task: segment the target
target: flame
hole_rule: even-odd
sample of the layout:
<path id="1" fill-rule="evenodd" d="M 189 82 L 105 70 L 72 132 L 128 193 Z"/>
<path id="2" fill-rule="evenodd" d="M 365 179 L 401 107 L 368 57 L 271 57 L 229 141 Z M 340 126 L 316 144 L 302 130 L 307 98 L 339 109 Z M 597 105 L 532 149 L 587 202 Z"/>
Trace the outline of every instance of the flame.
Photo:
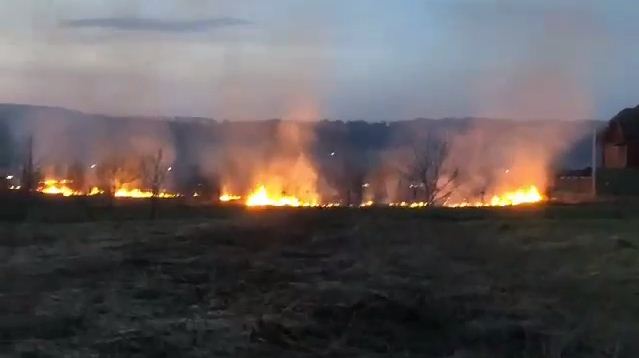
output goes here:
<path id="1" fill-rule="evenodd" d="M 221 202 L 225 202 L 236 201 L 241 200 L 242 197 L 238 195 L 229 194 L 225 193 L 219 197 L 219 199 Z"/>
<path id="2" fill-rule="evenodd" d="M 543 201 L 544 197 L 536 186 L 532 185 L 530 187 L 521 189 L 514 191 L 505 193 L 501 195 L 496 195 L 492 197 L 490 202 L 490 206 L 511 206 L 516 205 L 537 203 Z"/>
<path id="3" fill-rule="evenodd" d="M 152 192 L 148 191 L 144 191 L 140 189 L 136 188 L 132 189 L 124 188 L 117 189 L 114 194 L 115 197 L 124 198 L 149 198 L 153 196 Z"/>
<path id="4" fill-rule="evenodd" d="M 305 202 L 296 197 L 283 194 L 275 194 L 267 190 L 266 186 L 261 185 L 255 190 L 249 194 L 245 203 L 248 207 L 262 206 L 275 206 L 282 207 L 280 206 L 301 207 L 310 207 L 319 206 L 319 202 L 315 201 Z"/>
<path id="5" fill-rule="evenodd" d="M 43 194 L 51 195 L 72 196 L 88 196 L 101 195 L 105 193 L 105 191 L 95 186 L 91 188 L 88 192 L 71 188 L 73 181 L 66 179 L 47 179 L 39 183 L 40 185 L 37 190 L 37 191 Z M 130 188 L 125 185 L 123 185 L 115 191 L 114 196 L 117 198 L 150 198 L 154 196 L 152 191 L 135 188 Z M 179 196 L 179 194 L 170 193 L 166 191 L 161 191 L 158 195 L 159 198 L 175 198 Z M 16 187 L 17 190 L 20 187 Z"/>
<path id="6" fill-rule="evenodd" d="M 501 207 L 522 205 L 539 203 L 545 201 L 546 197 L 541 192 L 535 184 L 530 186 L 511 191 L 507 191 L 501 194 L 492 196 L 490 200 L 484 201 L 479 200 L 473 201 L 468 200 L 457 202 L 445 202 L 443 206 L 452 208 L 473 207 Z M 404 201 L 400 202 L 392 202 L 387 205 L 393 207 L 422 208 L 432 205 L 427 202 L 418 201 L 414 202 L 409 202 Z"/>
<path id="7" fill-rule="evenodd" d="M 250 193 L 243 204 L 249 207 L 263 207 L 270 206 L 281 207 L 285 206 L 294 207 L 324 207 L 326 208 L 339 207 L 343 204 L 336 202 L 323 203 L 321 204 L 316 200 L 306 201 L 295 196 L 289 195 L 274 195 L 275 190 L 270 190 L 264 185 L 259 185 L 258 188 Z M 242 200 L 243 196 L 225 193 L 218 197 L 220 201 L 225 203 Z M 364 203 L 363 206 L 369 206 L 374 204 L 371 200 L 370 202 Z"/>
<path id="8" fill-rule="evenodd" d="M 87 192 L 71 188 L 73 181 L 65 179 L 46 179 L 40 183 L 37 191 L 43 194 L 52 195 L 60 195 L 65 197 L 74 196 L 90 196 L 101 195 L 106 192 L 98 187 L 93 187 Z M 114 196 L 120 198 L 149 198 L 153 197 L 153 192 L 137 188 L 130 188 L 126 186 L 122 186 L 114 192 Z M 165 191 L 161 191 L 158 195 L 159 198 L 175 198 L 181 195 L 176 194 Z M 19 190 L 19 186 L 15 188 Z"/>
<path id="9" fill-rule="evenodd" d="M 374 205 L 374 201 L 370 200 L 363 202 L 360 204 L 360 207 L 369 207 Z"/>
<path id="10" fill-rule="evenodd" d="M 59 180 L 55 179 L 47 179 L 42 182 L 37 190 L 38 191 L 44 194 L 53 195 L 61 195 L 65 197 L 83 195 L 82 191 L 77 191 L 69 187 L 70 184 L 72 184 L 72 181 L 64 179 Z"/>
<path id="11" fill-rule="evenodd" d="M 92 187 L 88 194 L 87 195 L 91 196 L 104 194 L 104 191 L 100 189 L 97 187 Z"/>
<path id="12" fill-rule="evenodd" d="M 470 201 L 465 201 L 458 203 L 448 203 L 444 206 L 453 207 L 486 207 L 490 206 L 495 207 L 513 206 L 538 203 L 547 200 L 541 193 L 537 186 L 532 185 L 530 186 L 512 191 L 508 191 L 498 195 L 493 195 L 491 199 L 485 202 L 479 201 L 472 202 Z"/>
<path id="13" fill-rule="evenodd" d="M 138 199 L 149 198 L 153 197 L 153 192 L 151 191 L 135 188 L 130 189 L 124 186 L 115 191 L 114 196 L 118 198 L 133 198 Z M 175 198 L 179 196 L 178 194 L 171 193 L 164 191 L 160 191 L 157 195 L 158 198 Z"/>

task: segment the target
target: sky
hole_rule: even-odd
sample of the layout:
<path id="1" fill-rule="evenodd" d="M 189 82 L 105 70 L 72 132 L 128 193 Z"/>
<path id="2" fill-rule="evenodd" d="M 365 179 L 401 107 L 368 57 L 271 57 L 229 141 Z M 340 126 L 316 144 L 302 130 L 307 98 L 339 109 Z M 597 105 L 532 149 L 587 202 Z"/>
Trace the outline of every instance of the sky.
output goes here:
<path id="1" fill-rule="evenodd" d="M 639 21 L 635 21 L 639 6 L 635 0 L 187 0 L 0 0 L 0 102 L 61 106 L 96 113 L 123 115 L 175 115 L 212 117 L 218 119 L 264 119 L 268 118 L 365 120 L 382 121 L 422 117 L 435 118 L 472 116 L 526 119 L 608 119 L 624 107 L 639 105 Z"/>

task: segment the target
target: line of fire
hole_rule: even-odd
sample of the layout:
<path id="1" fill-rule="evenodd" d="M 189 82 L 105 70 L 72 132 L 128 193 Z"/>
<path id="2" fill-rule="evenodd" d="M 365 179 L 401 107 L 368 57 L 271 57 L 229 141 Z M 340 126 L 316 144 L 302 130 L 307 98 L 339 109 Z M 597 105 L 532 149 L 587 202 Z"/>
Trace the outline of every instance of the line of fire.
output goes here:
<path id="1" fill-rule="evenodd" d="M 40 116 L 16 124 L 5 120 L 0 125 L 6 148 L 0 188 L 4 191 L 63 197 L 77 196 L 140 199 L 152 198 L 255 207 L 356 207 L 385 206 L 402 208 L 511 206 L 536 204 L 551 200 L 568 200 L 592 196 L 597 186 L 592 169 L 600 165 L 611 167 L 632 163 L 634 156 L 621 151 L 629 121 L 616 116 L 605 129 L 601 123 L 544 121 L 523 123 L 486 120 L 431 121 L 427 120 L 381 123 L 328 121 L 304 122 L 277 120 L 250 122 L 220 122 L 198 119 L 145 120 L 100 118 L 71 119 L 58 113 L 53 119 Z M 574 152 L 582 159 L 571 167 L 563 165 Z"/>

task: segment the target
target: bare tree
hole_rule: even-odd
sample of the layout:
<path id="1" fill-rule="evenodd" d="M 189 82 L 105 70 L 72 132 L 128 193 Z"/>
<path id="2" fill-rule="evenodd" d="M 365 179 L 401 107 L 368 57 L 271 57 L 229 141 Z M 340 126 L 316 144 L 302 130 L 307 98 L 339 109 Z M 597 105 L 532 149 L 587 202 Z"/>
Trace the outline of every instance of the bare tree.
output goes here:
<path id="1" fill-rule="evenodd" d="M 322 172 L 326 175 L 326 179 L 331 186 L 337 190 L 340 202 L 346 206 L 358 205 L 362 204 L 364 187 L 366 180 L 368 168 L 367 164 L 368 160 L 366 153 L 362 153 L 347 145 L 340 145 L 338 149 L 330 154 L 330 159 L 326 164 Z"/>
<path id="2" fill-rule="evenodd" d="M 27 140 L 26 146 L 26 150 L 23 162 L 22 171 L 21 189 L 25 196 L 30 196 L 33 191 L 37 188 L 38 180 L 36 170 L 34 166 L 34 160 L 33 156 L 34 146 L 33 136 L 29 136 Z"/>
<path id="3" fill-rule="evenodd" d="M 80 161 L 76 161 L 68 167 L 66 177 L 71 181 L 70 186 L 74 191 L 80 192 L 85 190 L 85 167 Z"/>
<path id="4" fill-rule="evenodd" d="M 132 183 L 140 178 L 136 170 L 131 170 L 126 166 L 127 162 L 124 157 L 116 155 L 111 155 L 97 165 L 97 175 L 101 182 L 100 186 L 108 197 L 110 206 L 113 206 L 115 196 L 116 192 L 123 184 Z"/>
<path id="5" fill-rule="evenodd" d="M 416 140 L 409 146 L 408 163 L 400 170 L 407 181 L 412 192 L 413 200 L 417 200 L 422 202 L 429 206 L 443 205 L 450 196 L 457 185 L 458 173 L 458 169 L 448 168 L 444 165 L 449 152 L 450 146 L 446 139 L 429 132 L 424 139 Z"/>
<path id="6" fill-rule="evenodd" d="M 163 153 L 162 149 L 159 149 L 156 155 L 145 159 L 142 163 L 145 180 L 150 187 L 152 192 L 151 203 L 151 210 L 150 215 L 151 219 L 155 219 L 157 216 L 157 211 L 158 201 L 161 191 L 161 187 L 165 180 L 170 167 L 163 164 Z"/>
<path id="7" fill-rule="evenodd" d="M 0 118 L 0 168 L 10 167 L 13 163 L 13 157 L 14 153 L 13 148 L 13 138 L 9 128 L 8 121 L 4 118 Z"/>

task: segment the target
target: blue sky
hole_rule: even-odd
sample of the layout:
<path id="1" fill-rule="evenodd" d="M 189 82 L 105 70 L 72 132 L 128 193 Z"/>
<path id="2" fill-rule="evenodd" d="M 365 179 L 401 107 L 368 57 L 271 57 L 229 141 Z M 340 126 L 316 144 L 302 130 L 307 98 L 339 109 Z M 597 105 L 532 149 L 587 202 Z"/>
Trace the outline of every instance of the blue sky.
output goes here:
<path id="1" fill-rule="evenodd" d="M 426 117 L 484 116 L 518 118 L 608 118 L 622 108 L 639 104 L 639 22 L 635 19 L 639 5 L 630 0 L 246 0 L 3 0 L 0 24 L 0 101 L 64 106 L 94 112 L 114 114 L 197 115 L 233 119 L 254 119 L 278 117 L 306 119 L 318 118 L 386 120 Z"/>

